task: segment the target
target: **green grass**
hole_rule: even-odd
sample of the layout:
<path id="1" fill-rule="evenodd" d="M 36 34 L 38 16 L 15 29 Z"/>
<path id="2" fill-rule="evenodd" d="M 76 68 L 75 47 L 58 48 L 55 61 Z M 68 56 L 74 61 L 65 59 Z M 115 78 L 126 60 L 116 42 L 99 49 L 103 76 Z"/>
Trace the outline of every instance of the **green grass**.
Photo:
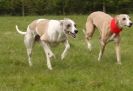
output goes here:
<path id="1" fill-rule="evenodd" d="M 133 56 L 132 52 L 133 48 L 133 28 L 126 28 L 122 33 L 121 49 L 122 59 L 122 65 L 117 65 L 115 55 L 114 46 L 113 42 L 109 44 L 106 48 L 102 61 L 98 63 L 97 59 L 99 51 L 99 45 L 98 40 L 99 34 L 97 30 L 92 39 L 93 49 L 91 53 L 88 51 L 84 41 L 84 35 L 82 29 L 84 28 L 87 16 L 80 15 L 78 16 L 39 16 L 17 17 L 0 17 L 0 91 L 133 91 Z M 34 47 L 32 59 L 33 66 L 29 68 L 26 51 L 23 41 L 23 36 L 16 33 L 15 27 L 16 23 L 21 29 L 25 30 L 27 26 L 32 20 L 40 18 L 57 19 L 61 19 L 65 17 L 68 17 L 73 19 L 77 23 L 79 31 L 78 35 L 76 39 L 69 37 L 69 41 L 71 45 L 71 47 L 66 58 L 62 61 L 60 60 L 60 56 L 64 48 L 63 44 L 53 48 L 52 49 L 56 56 L 56 59 L 52 60 L 53 71 L 47 69 L 46 63 L 46 59 L 43 53 L 42 47 L 38 44 Z"/>

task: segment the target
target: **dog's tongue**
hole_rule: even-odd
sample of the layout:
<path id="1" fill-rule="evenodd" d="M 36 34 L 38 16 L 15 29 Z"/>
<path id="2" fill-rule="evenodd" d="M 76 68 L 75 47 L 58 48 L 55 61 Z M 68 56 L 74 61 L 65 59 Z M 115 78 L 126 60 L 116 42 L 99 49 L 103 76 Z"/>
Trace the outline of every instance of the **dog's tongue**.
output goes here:
<path id="1" fill-rule="evenodd" d="M 70 31 L 71 36 L 74 38 L 76 38 L 76 34 L 75 33 L 71 33 Z"/>

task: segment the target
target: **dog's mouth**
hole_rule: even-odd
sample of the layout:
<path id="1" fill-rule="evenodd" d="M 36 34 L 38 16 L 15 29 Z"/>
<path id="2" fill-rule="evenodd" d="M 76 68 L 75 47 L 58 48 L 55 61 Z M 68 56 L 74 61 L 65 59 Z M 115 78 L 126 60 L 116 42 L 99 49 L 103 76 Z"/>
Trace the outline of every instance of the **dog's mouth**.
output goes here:
<path id="1" fill-rule="evenodd" d="M 76 38 L 76 33 L 69 32 L 70 35 L 74 38 Z"/>
<path id="2" fill-rule="evenodd" d="M 69 31 L 65 31 L 66 33 L 67 34 L 73 37 L 74 38 L 76 38 L 76 33 L 73 33 Z"/>
<path id="3" fill-rule="evenodd" d="M 132 25 L 127 26 L 130 28 Z"/>

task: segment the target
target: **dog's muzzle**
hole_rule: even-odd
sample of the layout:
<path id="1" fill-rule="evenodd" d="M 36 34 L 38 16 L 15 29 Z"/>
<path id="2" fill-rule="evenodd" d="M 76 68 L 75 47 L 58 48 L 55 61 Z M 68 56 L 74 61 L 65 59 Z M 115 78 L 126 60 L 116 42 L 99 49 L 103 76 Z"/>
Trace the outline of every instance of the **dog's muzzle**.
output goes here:
<path id="1" fill-rule="evenodd" d="M 74 33 L 70 32 L 70 35 L 74 38 L 76 38 L 76 34 L 78 33 L 78 30 L 74 30 Z"/>
<path id="2" fill-rule="evenodd" d="M 74 33 L 73 33 L 69 31 L 65 31 L 65 33 L 70 35 L 74 38 L 76 38 L 76 34 L 78 33 L 78 30 L 74 30 Z"/>

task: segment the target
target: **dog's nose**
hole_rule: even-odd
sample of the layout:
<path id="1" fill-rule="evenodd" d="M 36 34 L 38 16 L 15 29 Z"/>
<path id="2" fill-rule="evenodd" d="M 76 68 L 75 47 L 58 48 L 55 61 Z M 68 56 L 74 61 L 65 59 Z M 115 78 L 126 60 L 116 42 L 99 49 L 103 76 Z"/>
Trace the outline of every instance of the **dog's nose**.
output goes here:
<path id="1" fill-rule="evenodd" d="M 75 33 L 78 33 L 78 30 L 74 30 Z"/>
<path id="2" fill-rule="evenodd" d="M 132 22 L 130 22 L 130 26 L 132 26 L 133 24 Z"/>

